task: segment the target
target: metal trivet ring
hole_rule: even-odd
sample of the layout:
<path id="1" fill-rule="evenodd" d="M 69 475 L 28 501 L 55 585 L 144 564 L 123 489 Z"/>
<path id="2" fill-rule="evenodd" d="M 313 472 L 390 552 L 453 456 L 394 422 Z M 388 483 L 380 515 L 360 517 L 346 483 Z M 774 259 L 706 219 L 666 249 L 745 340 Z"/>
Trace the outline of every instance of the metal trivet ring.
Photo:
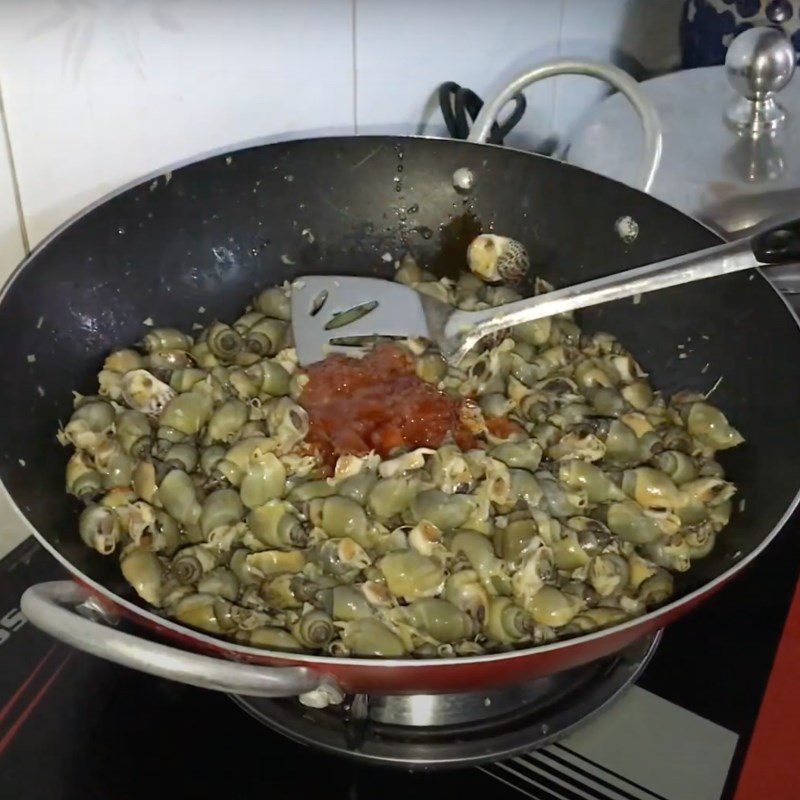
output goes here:
<path id="1" fill-rule="evenodd" d="M 266 726 L 300 743 L 371 764 L 421 770 L 447 769 L 491 762 L 543 747 L 562 737 L 615 700 L 644 670 L 660 640 L 660 632 L 637 641 L 619 654 L 551 676 L 505 689 L 446 695 L 381 696 L 349 698 L 345 704 L 324 709 L 307 708 L 294 698 L 278 699 L 231 696 L 235 702 Z"/>

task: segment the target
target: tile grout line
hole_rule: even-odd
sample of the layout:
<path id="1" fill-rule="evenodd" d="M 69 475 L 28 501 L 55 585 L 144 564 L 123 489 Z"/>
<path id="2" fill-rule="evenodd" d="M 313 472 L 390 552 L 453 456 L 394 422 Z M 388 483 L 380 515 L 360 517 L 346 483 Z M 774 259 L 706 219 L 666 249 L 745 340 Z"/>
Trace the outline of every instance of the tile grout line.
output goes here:
<path id="1" fill-rule="evenodd" d="M 556 128 L 556 121 L 558 105 L 558 100 L 560 83 L 558 75 L 554 80 L 553 94 L 551 106 L 551 119 L 549 135 L 554 135 Z M 556 47 L 556 52 L 555 57 L 558 58 L 562 55 L 562 44 L 567 0 L 561 0 Z M 556 142 L 556 151 L 558 148 L 558 142 Z"/>
<path id="2" fill-rule="evenodd" d="M 358 135 L 358 89 L 357 66 L 357 0 L 351 0 L 351 6 L 352 12 L 351 16 L 352 22 L 352 61 L 353 83 L 353 122 L 354 134 Z"/>
<path id="3" fill-rule="evenodd" d="M 2 82 L 0 82 L 0 119 L 2 123 L 2 132 L 5 150 L 8 158 L 10 175 L 11 176 L 15 205 L 17 213 L 19 230 L 22 241 L 24 253 L 26 257 L 30 254 L 30 244 L 23 209 L 17 171 L 11 141 L 2 88 Z"/>

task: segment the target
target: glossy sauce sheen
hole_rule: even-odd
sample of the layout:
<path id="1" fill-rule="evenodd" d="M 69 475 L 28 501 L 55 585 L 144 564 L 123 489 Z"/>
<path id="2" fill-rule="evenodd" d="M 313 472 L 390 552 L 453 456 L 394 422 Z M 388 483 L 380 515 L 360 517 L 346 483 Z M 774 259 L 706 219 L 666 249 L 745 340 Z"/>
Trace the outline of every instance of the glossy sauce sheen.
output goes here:
<path id="1" fill-rule="evenodd" d="M 450 434 L 462 449 L 477 447 L 477 441 L 460 419 L 459 411 L 466 401 L 448 396 L 416 375 L 412 356 L 396 345 L 381 345 L 362 359 L 333 355 L 307 369 L 309 380 L 298 402 L 309 412 L 310 429 L 305 441 L 317 448 L 327 465 L 332 466 L 340 454 L 366 454 L 373 449 L 384 458 L 398 448 L 439 447 Z"/>

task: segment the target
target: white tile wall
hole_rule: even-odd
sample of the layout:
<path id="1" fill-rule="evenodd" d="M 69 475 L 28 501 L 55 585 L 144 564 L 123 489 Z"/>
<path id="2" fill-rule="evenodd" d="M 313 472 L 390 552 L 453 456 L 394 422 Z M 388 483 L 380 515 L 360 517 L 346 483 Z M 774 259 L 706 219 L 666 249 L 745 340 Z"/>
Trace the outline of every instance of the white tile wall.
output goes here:
<path id="1" fill-rule="evenodd" d="M 167 0 L 21 0 L 0 3 L 0 79 L 17 168 L 23 208 L 32 244 L 85 205 L 124 182 L 181 159 L 255 137 L 353 131 L 352 10 L 350 2 L 322 0 L 228 0 L 224 2 Z"/>
<path id="2" fill-rule="evenodd" d="M 491 4 L 478 0 L 404 0 L 403 4 L 382 0 L 355 0 L 357 123 L 359 132 L 383 132 L 444 134 L 445 130 L 434 96 L 437 86 L 448 79 L 473 89 L 486 100 L 511 78 L 544 60 L 559 56 L 587 57 L 659 71 L 676 64 L 678 25 L 682 0 L 495 0 Z M 529 109 L 524 119 L 508 140 L 508 145 L 538 147 L 544 140 L 564 138 L 589 106 L 606 92 L 604 85 L 590 78 L 563 76 L 534 85 L 526 91 Z"/>
<path id="3" fill-rule="evenodd" d="M 20 217 L 18 213 L 12 165 L 4 131 L 0 119 L 0 286 L 4 282 L 24 256 L 25 250 Z M 0 558 L 23 540 L 27 534 L 17 516 L 11 509 L 4 495 L 0 492 Z"/>
<path id="4" fill-rule="evenodd" d="M 407 0 L 399 4 L 382 0 L 356 0 L 355 28 L 356 56 L 357 125 L 359 132 L 381 132 L 446 134 L 436 103 L 423 107 L 443 81 L 452 80 L 475 91 L 486 100 L 519 72 L 556 55 L 564 8 L 563 0 L 495 0 L 491 3 L 478 0 Z M 552 132 L 554 83 L 550 81 L 531 87 L 527 94 L 529 109 L 522 122 L 507 141 L 510 145 L 536 147 Z"/>
<path id="5" fill-rule="evenodd" d="M 619 50 L 655 71 L 671 66 L 677 58 L 677 22 L 682 0 L 405 0 L 25 0 L 5 0 L 0 3 L 0 85 L 14 171 L 5 140 L 0 134 L 0 283 L 24 254 L 22 223 L 32 246 L 78 210 L 121 184 L 166 165 L 254 138 L 361 132 L 444 132 L 439 111 L 430 101 L 438 84 L 452 79 L 488 98 L 515 74 L 557 54 L 619 59 Z M 529 111 L 508 144 L 536 148 L 548 137 L 563 136 L 603 90 L 586 79 L 557 78 L 528 90 Z M 19 538 L 19 530 L 0 495 L 0 558 Z"/>

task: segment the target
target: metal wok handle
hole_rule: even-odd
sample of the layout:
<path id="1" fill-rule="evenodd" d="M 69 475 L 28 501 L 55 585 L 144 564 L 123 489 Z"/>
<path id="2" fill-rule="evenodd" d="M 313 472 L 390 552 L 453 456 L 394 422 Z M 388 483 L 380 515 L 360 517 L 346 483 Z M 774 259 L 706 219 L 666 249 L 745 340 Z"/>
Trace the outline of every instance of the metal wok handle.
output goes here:
<path id="1" fill-rule="evenodd" d="M 142 672 L 202 688 L 248 696 L 279 697 L 299 695 L 319 688 L 326 681 L 325 677 L 305 667 L 267 667 L 230 661 L 192 653 L 137 637 L 84 617 L 72 609 L 90 597 L 89 593 L 75 582 L 67 580 L 38 584 L 27 589 L 21 599 L 21 610 L 34 625 L 55 638 L 85 652 Z"/>
<path id="2" fill-rule="evenodd" d="M 591 76 L 606 81 L 622 93 L 633 106 L 639 117 L 644 137 L 644 157 L 639 172 L 637 184 L 645 193 L 650 191 L 660 162 L 662 150 L 662 134 L 660 122 L 655 107 L 640 88 L 638 82 L 627 73 L 614 65 L 592 60 L 581 60 L 564 58 L 547 61 L 515 78 L 492 100 L 484 105 L 470 131 L 468 141 L 484 144 L 490 134 L 491 126 L 506 103 L 528 86 L 545 78 L 566 74 Z"/>

